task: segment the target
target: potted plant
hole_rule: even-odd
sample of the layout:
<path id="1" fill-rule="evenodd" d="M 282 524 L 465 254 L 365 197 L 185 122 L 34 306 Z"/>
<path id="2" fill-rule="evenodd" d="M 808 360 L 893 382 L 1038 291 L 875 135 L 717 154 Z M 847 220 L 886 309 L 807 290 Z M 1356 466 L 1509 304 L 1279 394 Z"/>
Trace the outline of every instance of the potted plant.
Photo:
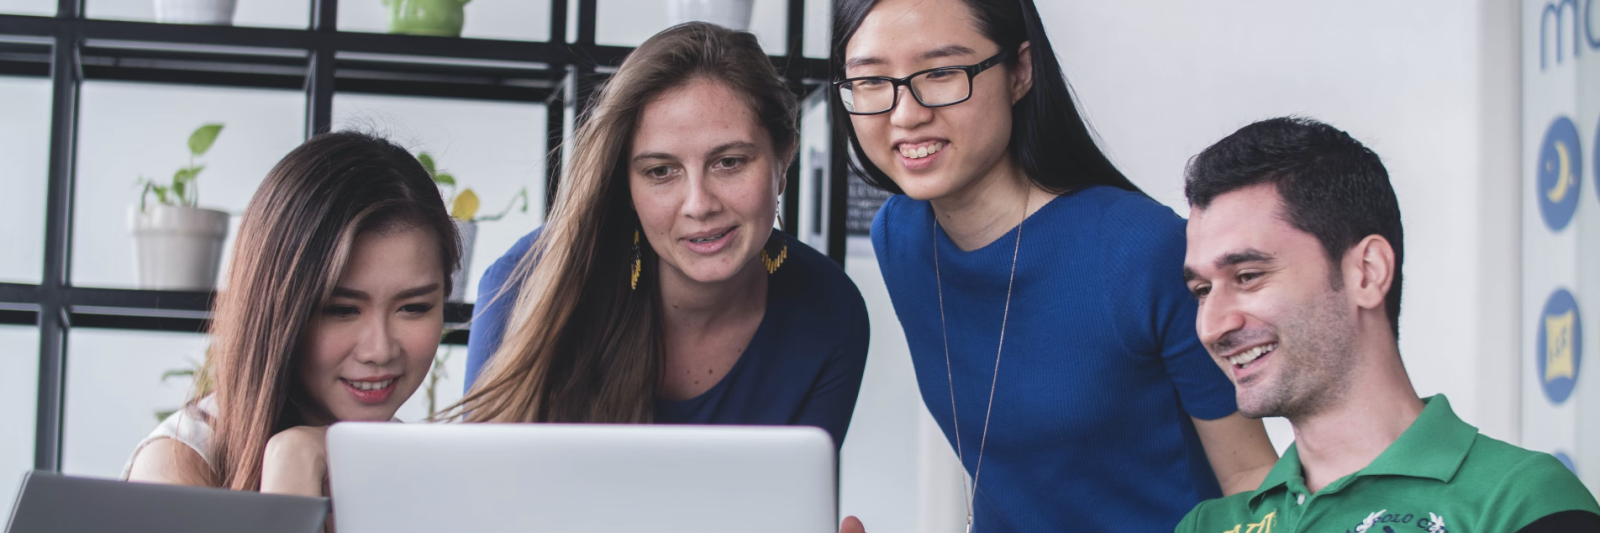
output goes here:
<path id="1" fill-rule="evenodd" d="M 467 276 L 474 247 L 478 222 L 490 222 L 502 219 L 520 204 L 520 213 L 526 213 L 528 209 L 527 188 L 521 188 L 502 211 L 493 215 L 478 216 L 480 201 L 474 190 L 467 188 L 457 189 L 457 182 L 453 175 L 438 169 L 432 156 L 425 151 L 417 155 L 418 160 L 439 187 L 458 231 L 461 245 L 460 266 L 452 280 L 452 291 L 449 301 L 462 302 L 465 298 Z"/>
<path id="2" fill-rule="evenodd" d="M 754 0 L 667 0 L 668 17 L 673 25 L 693 21 L 705 21 L 738 31 L 748 31 L 750 24 Z"/>
<path id="3" fill-rule="evenodd" d="M 163 184 L 141 177 L 137 183 L 143 186 L 139 203 L 129 207 L 129 226 L 134 238 L 138 287 L 144 289 L 175 290 L 214 290 L 230 216 L 225 211 L 197 208 L 198 188 L 196 179 L 205 166 L 196 164 L 194 158 L 206 154 L 223 128 L 223 124 L 206 124 L 194 131 L 187 142 L 191 157 L 189 166 L 179 169 L 169 183 Z M 153 194 L 155 202 L 149 202 Z"/>
<path id="4" fill-rule="evenodd" d="M 464 23 L 464 6 L 471 0 L 382 0 L 384 5 L 389 8 L 390 16 L 389 33 L 455 37 L 459 37 Z"/>
<path id="5" fill-rule="evenodd" d="M 154 0 L 156 20 L 163 23 L 203 24 L 214 25 L 232 25 L 236 7 L 236 0 Z"/>

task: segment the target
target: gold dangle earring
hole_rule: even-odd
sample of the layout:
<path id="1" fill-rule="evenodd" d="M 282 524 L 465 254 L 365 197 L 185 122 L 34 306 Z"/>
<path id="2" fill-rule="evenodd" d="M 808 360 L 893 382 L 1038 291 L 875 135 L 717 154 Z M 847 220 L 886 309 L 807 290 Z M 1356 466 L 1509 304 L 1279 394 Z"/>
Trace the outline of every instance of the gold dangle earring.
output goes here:
<path id="1" fill-rule="evenodd" d="M 782 229 L 783 223 L 780 215 L 778 219 L 780 230 L 772 233 L 760 253 L 761 259 L 769 275 L 774 274 L 787 257 L 786 237 Z"/>
<path id="2" fill-rule="evenodd" d="M 632 248 L 631 289 L 636 290 L 642 269 L 642 265 L 641 252 L 639 243 L 640 239 L 640 234 L 637 228 L 634 232 Z"/>

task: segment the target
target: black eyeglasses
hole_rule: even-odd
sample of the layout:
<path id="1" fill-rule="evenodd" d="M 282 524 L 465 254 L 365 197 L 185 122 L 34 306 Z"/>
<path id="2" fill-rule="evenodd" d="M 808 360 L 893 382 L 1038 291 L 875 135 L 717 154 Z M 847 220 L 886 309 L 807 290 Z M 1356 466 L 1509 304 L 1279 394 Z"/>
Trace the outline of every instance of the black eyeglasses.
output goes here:
<path id="1" fill-rule="evenodd" d="M 931 108 L 954 105 L 970 99 L 974 77 L 980 73 L 1011 58 L 1013 52 L 1005 50 L 998 54 L 975 65 L 942 67 L 920 71 L 902 78 L 871 76 L 844 79 L 833 83 L 847 112 L 853 115 L 875 115 L 891 111 L 898 103 L 899 87 L 906 86 L 920 105 Z"/>

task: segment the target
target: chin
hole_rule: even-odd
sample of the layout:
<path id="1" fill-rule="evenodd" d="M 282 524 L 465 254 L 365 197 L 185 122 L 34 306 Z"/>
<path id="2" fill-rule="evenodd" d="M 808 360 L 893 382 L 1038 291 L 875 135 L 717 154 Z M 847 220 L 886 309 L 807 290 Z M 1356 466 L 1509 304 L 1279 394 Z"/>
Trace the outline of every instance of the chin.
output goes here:
<path id="1" fill-rule="evenodd" d="M 357 409 L 353 409 L 349 412 L 339 416 L 337 416 L 338 420 L 345 422 L 386 422 L 392 420 L 398 409 L 398 405 L 392 408 L 385 406 Z"/>
<path id="2" fill-rule="evenodd" d="M 935 175 L 905 176 L 897 176 L 891 175 L 890 177 L 906 196 L 919 201 L 927 201 L 942 198 L 949 195 L 954 189 L 943 176 Z"/>

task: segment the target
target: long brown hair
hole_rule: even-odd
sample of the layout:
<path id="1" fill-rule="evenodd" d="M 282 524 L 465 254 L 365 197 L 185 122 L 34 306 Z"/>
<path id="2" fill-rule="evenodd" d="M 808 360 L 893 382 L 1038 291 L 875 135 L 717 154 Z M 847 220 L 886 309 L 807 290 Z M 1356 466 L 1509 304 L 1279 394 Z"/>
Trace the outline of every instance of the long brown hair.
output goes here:
<path id="1" fill-rule="evenodd" d="M 438 190 L 427 172 L 408 152 L 387 140 L 360 133 L 339 132 L 315 136 L 285 156 L 269 173 L 247 206 L 235 243 L 226 289 L 219 294 L 212 327 L 213 340 L 206 359 L 213 391 L 197 388 L 195 402 L 208 393 L 215 396 L 218 412 L 210 421 L 213 429 L 210 484 L 236 490 L 259 490 L 264 452 L 268 440 L 278 432 L 305 423 L 308 414 L 324 408 L 313 404 L 295 373 L 295 359 L 309 320 L 330 295 L 343 270 L 356 237 L 365 231 L 402 226 L 422 227 L 437 236 L 446 292 L 459 260 L 458 237 Z"/>
<path id="2" fill-rule="evenodd" d="M 523 281 L 516 300 L 504 339 L 470 392 L 446 415 L 474 422 L 578 422 L 637 423 L 650 422 L 664 354 L 655 254 L 646 242 L 638 241 L 642 269 L 636 290 L 630 287 L 635 231 L 640 227 L 627 180 L 627 158 L 643 109 L 658 96 L 700 78 L 723 84 L 743 99 L 770 135 L 782 169 L 793 159 L 798 140 L 796 98 L 778 75 L 754 36 L 705 23 L 686 23 L 654 35 L 629 55 L 585 114 L 575 136 L 571 161 L 541 235 L 508 279 Z"/>

